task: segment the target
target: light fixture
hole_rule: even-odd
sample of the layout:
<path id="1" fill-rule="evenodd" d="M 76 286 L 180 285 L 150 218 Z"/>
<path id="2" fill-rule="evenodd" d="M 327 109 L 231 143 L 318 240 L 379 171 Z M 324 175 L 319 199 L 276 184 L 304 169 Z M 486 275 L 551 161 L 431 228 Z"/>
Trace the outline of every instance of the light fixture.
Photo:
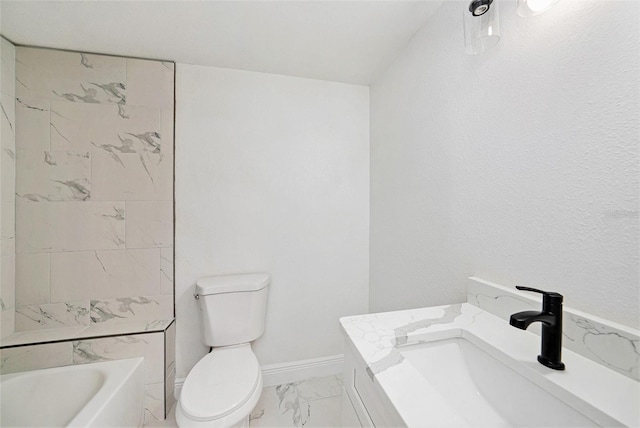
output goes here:
<path id="1" fill-rule="evenodd" d="M 500 36 L 499 15 L 498 0 L 472 0 L 463 12 L 463 17 L 465 41 L 465 51 L 469 54 L 479 54 L 494 46 L 499 42 Z"/>
<path id="2" fill-rule="evenodd" d="M 525 17 L 533 16 L 541 13 L 547 10 L 557 3 L 560 0 L 518 0 L 518 6 L 517 11 L 518 15 Z"/>
<path id="3" fill-rule="evenodd" d="M 484 14 L 489 11 L 491 4 L 494 0 L 475 0 L 470 3 L 469 7 L 469 11 L 471 12 L 473 16 L 480 16 Z"/>

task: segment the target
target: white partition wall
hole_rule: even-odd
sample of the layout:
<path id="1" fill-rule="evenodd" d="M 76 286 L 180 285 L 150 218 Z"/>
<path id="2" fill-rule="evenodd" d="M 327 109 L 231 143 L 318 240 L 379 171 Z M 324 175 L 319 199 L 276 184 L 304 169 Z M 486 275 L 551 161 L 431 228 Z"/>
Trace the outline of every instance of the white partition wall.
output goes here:
<path id="1" fill-rule="evenodd" d="M 253 346 L 261 365 L 281 363 L 342 354 L 342 342 L 337 321 L 340 316 L 367 312 L 368 306 L 369 113 L 368 87 L 253 72 L 177 64 L 176 143 L 176 247 L 177 377 L 184 377 L 207 350 L 201 339 L 198 310 L 193 296 L 196 280 L 202 276 L 263 270 L 271 275 L 265 334 Z"/>

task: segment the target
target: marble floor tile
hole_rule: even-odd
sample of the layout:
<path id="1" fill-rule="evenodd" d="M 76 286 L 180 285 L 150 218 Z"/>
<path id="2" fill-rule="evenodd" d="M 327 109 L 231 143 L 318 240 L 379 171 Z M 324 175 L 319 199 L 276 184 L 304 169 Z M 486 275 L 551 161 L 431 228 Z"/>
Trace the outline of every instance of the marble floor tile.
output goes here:
<path id="1" fill-rule="evenodd" d="M 176 406 L 174 405 L 170 411 L 167 417 L 164 421 L 152 421 L 150 420 L 145 423 L 144 427 L 155 428 L 159 428 L 163 427 L 168 428 L 177 428 L 177 423 L 175 417 Z"/>
<path id="2" fill-rule="evenodd" d="M 331 398 L 317 399 L 308 402 L 302 401 L 302 408 L 307 407 L 307 420 L 303 427 L 341 427 L 341 411 L 342 401 L 341 396 L 329 397 Z"/>
<path id="3" fill-rule="evenodd" d="M 294 424 L 302 419 L 299 407 L 299 401 L 295 402 L 295 394 L 293 394 L 284 403 L 280 396 L 284 399 L 287 394 L 294 391 L 288 388 L 284 385 L 273 386 L 264 388 L 260 399 L 251 414 L 250 419 L 250 427 L 287 426 L 301 426 Z M 282 387 L 285 389 L 278 389 Z"/>
<path id="4" fill-rule="evenodd" d="M 341 376 L 329 376 L 317 378 L 311 378 L 298 383 L 296 386 L 296 392 L 301 399 L 307 401 L 312 401 L 318 399 L 324 399 L 338 396 L 338 397 L 342 395 L 342 383 Z"/>
<path id="5" fill-rule="evenodd" d="M 339 376 L 330 376 L 321 378 L 313 378 L 302 381 L 263 388 L 262 396 L 251 415 L 251 427 L 340 427 L 342 383 Z"/>
<path id="6" fill-rule="evenodd" d="M 335 428 L 341 426 L 341 416 L 342 384 L 340 376 L 330 376 L 326 377 L 307 379 L 299 382 L 267 387 L 263 389 L 262 395 L 251 415 L 250 427 L 312 427 Z M 147 427 L 177 427 L 175 419 L 175 405 L 164 422 L 153 422 Z"/>

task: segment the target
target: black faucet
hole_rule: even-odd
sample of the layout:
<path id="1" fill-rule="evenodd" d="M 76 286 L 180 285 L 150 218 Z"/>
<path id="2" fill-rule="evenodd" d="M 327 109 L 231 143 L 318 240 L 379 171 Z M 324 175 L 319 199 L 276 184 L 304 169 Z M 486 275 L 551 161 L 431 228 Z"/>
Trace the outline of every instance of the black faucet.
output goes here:
<path id="1" fill-rule="evenodd" d="M 524 330 L 533 322 L 542 322 L 542 336 L 541 353 L 537 358 L 540 363 L 550 368 L 557 370 L 564 370 L 566 365 L 561 361 L 562 339 L 563 296 L 555 292 L 548 292 L 528 287 L 516 286 L 518 290 L 530 291 L 543 294 L 543 304 L 541 312 L 535 311 L 526 311 L 513 314 L 510 318 L 510 325 L 518 328 Z"/>

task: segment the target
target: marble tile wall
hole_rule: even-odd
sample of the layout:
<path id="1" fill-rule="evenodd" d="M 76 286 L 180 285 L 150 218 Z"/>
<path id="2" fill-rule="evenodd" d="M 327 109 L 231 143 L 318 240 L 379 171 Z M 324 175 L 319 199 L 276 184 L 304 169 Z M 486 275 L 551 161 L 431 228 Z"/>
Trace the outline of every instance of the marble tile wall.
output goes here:
<path id="1" fill-rule="evenodd" d="M 171 409 L 174 405 L 176 401 L 174 394 L 175 385 L 176 369 L 175 358 L 176 354 L 175 350 L 176 330 L 176 325 L 175 322 L 167 329 L 165 336 L 165 385 L 164 383 L 165 388 L 164 392 L 165 402 L 164 415 L 168 414 Z"/>
<path id="2" fill-rule="evenodd" d="M 0 307 L 1 311 L 0 324 L 0 338 L 8 336 L 14 333 L 15 297 L 15 193 L 16 149 L 15 145 L 16 133 L 15 106 L 15 47 L 4 38 L 0 38 L 0 105 L 1 109 L 0 126 L 0 282 Z"/>
<path id="3" fill-rule="evenodd" d="M 66 365 L 80 364 L 142 356 L 145 360 L 145 423 L 163 421 L 167 406 L 172 406 L 175 377 L 175 324 L 173 320 L 173 155 L 174 63 L 12 46 L 2 39 L 2 88 L 2 160 L 1 164 L 2 206 L 2 339 L 0 353 L 0 374 Z"/>
<path id="4" fill-rule="evenodd" d="M 636 381 L 640 380 L 640 331 L 573 309 L 567 305 L 567 300 L 565 295 L 563 318 L 563 347 L 610 368 Z M 541 310 L 541 298 L 538 294 L 527 293 L 512 289 L 473 277 L 468 279 L 467 294 L 468 302 L 506 320 L 515 312 L 530 310 Z M 531 326 L 530 330 L 540 335 L 539 326 Z"/>
<path id="5" fill-rule="evenodd" d="M 22 346 L 0 349 L 0 374 L 5 374 L 53 367 L 106 361 L 138 357 L 144 357 L 145 383 L 145 424 L 156 423 L 165 419 L 165 406 L 169 411 L 175 402 L 170 371 L 175 369 L 175 323 L 172 323 L 165 331 L 109 337 L 72 340 L 56 343 Z M 169 396 L 165 395 L 168 390 L 172 390 Z"/>
<path id="6" fill-rule="evenodd" d="M 15 188 L 16 250 L 15 331 L 21 331 L 173 318 L 173 151 L 174 63 L 24 47 L 17 47 L 15 54 L 15 95 L 16 137 L 16 183 Z"/>

